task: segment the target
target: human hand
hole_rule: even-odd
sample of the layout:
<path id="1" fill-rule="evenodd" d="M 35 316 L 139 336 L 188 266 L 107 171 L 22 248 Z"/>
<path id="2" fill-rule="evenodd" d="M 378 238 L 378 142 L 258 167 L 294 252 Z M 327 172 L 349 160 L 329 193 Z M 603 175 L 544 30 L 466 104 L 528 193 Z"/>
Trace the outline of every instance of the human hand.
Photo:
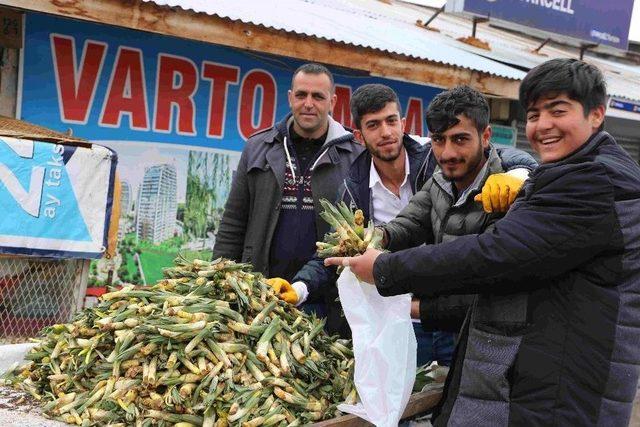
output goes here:
<path id="1" fill-rule="evenodd" d="M 335 265 L 338 266 L 350 267 L 351 270 L 356 276 L 360 280 L 370 284 L 375 284 L 373 274 L 373 268 L 375 261 L 382 251 L 374 249 L 368 249 L 363 255 L 352 257 L 336 257 L 326 258 L 324 262 L 325 266 Z"/>
<path id="2" fill-rule="evenodd" d="M 498 173 L 489 176 L 484 185 L 481 193 L 475 196 L 474 201 L 482 203 L 484 211 L 488 213 L 499 212 L 506 212 L 513 203 L 525 180 L 515 176 L 504 173 Z"/>

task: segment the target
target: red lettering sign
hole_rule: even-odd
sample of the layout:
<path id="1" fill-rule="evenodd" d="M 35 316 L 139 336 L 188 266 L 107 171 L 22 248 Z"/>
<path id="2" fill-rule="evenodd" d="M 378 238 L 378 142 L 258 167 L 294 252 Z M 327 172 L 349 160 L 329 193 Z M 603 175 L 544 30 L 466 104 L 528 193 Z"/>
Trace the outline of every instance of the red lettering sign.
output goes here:
<path id="1" fill-rule="evenodd" d="M 276 98 L 276 85 L 275 80 L 271 74 L 264 70 L 254 69 L 245 75 L 242 81 L 240 89 L 240 96 L 238 116 L 238 128 L 241 136 L 246 139 L 255 133 L 263 129 L 273 126 L 275 118 Z M 254 112 L 256 105 L 256 92 L 260 88 L 262 101 L 258 108 L 259 113 L 257 120 L 254 120 Z"/>
<path id="2" fill-rule="evenodd" d="M 211 81 L 207 128 L 207 136 L 214 138 L 222 138 L 224 135 L 224 126 L 226 118 L 226 114 L 228 85 L 238 83 L 240 68 L 206 61 L 204 61 L 202 67 L 202 78 Z"/>
<path id="3" fill-rule="evenodd" d="M 332 117 L 344 126 L 354 129 L 355 125 L 352 120 L 350 108 L 350 100 L 352 92 L 351 86 L 335 85 L 336 103 L 333 110 Z"/>
<path id="4" fill-rule="evenodd" d="M 422 110 L 423 112 L 422 103 L 422 99 L 410 97 L 407 106 L 406 114 L 405 133 L 423 136 L 423 123 Z"/>
<path id="5" fill-rule="evenodd" d="M 61 117 L 61 121 L 71 123 L 86 124 L 90 110 L 92 106 L 98 80 L 101 70 L 107 47 L 105 43 L 89 40 L 85 42 L 79 66 L 76 65 L 75 44 L 75 38 L 52 33 L 50 37 L 53 55 L 54 69 Z"/>
<path id="6" fill-rule="evenodd" d="M 158 69 L 156 81 L 156 93 L 154 113 L 154 130 L 159 132 L 170 133 L 174 122 L 173 113 L 177 110 L 177 134 L 195 135 L 195 106 L 193 98 L 198 86 L 198 71 L 194 62 L 187 58 L 165 54 L 158 54 Z"/>
<path id="7" fill-rule="evenodd" d="M 147 105 L 147 99 L 142 50 L 121 46 L 118 50 L 105 98 L 100 121 L 100 126 L 120 127 L 121 116 L 125 114 L 129 116 L 131 128 L 139 130 L 149 130 L 149 123 Z"/>

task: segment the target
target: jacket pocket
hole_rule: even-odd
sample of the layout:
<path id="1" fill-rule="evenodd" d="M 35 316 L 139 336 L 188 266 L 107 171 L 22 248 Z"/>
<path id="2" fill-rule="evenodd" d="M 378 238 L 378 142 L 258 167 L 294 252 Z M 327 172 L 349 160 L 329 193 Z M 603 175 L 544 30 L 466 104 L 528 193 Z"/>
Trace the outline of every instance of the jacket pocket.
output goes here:
<path id="1" fill-rule="evenodd" d="M 449 421 L 450 426 L 489 426 L 494 427 L 507 426 L 509 422 L 509 412 L 511 385 L 510 378 L 513 366 L 522 340 L 522 336 L 509 336 L 491 333 L 477 328 L 472 324 L 469 331 L 466 352 L 464 357 L 458 394 Z"/>
<path id="2" fill-rule="evenodd" d="M 526 334 L 527 330 L 531 326 L 527 319 L 528 303 L 529 296 L 526 292 L 518 294 L 502 296 L 498 295 L 479 295 L 473 310 L 473 326 L 477 329 L 482 330 L 491 334 L 514 336 L 520 336 Z"/>

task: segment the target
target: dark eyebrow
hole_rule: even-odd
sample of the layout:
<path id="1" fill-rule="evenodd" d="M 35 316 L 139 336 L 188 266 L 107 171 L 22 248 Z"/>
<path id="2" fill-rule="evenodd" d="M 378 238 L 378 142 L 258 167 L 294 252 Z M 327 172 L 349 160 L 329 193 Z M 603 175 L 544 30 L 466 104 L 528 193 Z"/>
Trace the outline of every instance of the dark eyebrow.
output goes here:
<path id="1" fill-rule="evenodd" d="M 463 136 L 469 136 L 472 134 L 469 132 L 459 132 L 448 136 L 452 139 Z M 445 138 L 445 135 L 442 133 L 433 133 L 432 135 L 431 133 L 431 138 Z"/>
<path id="2" fill-rule="evenodd" d="M 566 104 L 569 105 L 569 102 L 565 100 L 556 100 L 543 105 L 543 108 L 549 110 L 547 109 L 551 109 L 557 106 L 562 104 Z"/>
<path id="3" fill-rule="evenodd" d="M 472 134 L 469 132 L 461 132 L 454 134 L 449 137 L 454 138 L 464 136 L 469 136 Z"/>
<path id="4" fill-rule="evenodd" d="M 562 104 L 569 104 L 569 102 L 565 100 L 556 100 L 545 104 L 543 104 L 542 108 L 546 110 L 548 110 Z M 539 109 L 535 107 L 530 107 L 527 109 L 527 113 L 533 111 L 538 111 Z"/>
<path id="5" fill-rule="evenodd" d="M 451 138 L 458 138 L 462 136 L 471 136 L 471 132 L 461 132 L 451 135 Z"/>
<path id="6" fill-rule="evenodd" d="M 327 96 L 325 92 L 321 91 L 311 91 L 310 93 L 314 96 Z M 294 92 L 295 95 L 300 95 L 304 94 L 305 95 L 309 93 L 309 91 L 303 89 L 299 89 Z"/>

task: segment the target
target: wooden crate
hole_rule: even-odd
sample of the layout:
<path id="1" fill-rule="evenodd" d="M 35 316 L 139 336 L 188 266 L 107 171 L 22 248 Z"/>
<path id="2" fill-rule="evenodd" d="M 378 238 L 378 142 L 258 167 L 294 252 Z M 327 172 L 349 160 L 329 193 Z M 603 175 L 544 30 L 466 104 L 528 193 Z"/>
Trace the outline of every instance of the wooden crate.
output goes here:
<path id="1" fill-rule="evenodd" d="M 442 395 L 442 390 L 438 389 L 416 393 L 412 395 L 403 414 L 402 419 L 410 418 L 416 415 L 427 412 L 437 405 Z M 342 427 L 370 427 L 372 424 L 354 415 L 349 414 L 343 416 L 312 424 L 315 427 L 333 427 L 337 426 Z"/>

